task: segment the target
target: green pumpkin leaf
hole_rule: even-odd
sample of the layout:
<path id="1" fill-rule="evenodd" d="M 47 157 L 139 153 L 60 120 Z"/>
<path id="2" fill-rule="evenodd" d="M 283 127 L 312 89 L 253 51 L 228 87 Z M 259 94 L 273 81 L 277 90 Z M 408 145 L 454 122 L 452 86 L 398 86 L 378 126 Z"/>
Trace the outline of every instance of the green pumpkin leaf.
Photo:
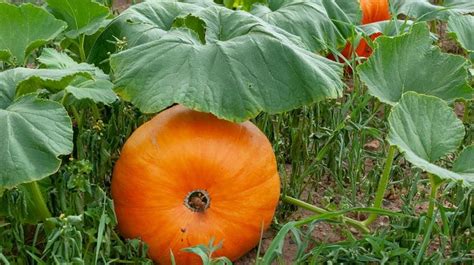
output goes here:
<path id="1" fill-rule="evenodd" d="M 44 49 L 42 56 L 38 58 L 43 67 L 50 68 L 46 69 L 15 68 L 0 73 L 0 107 L 5 107 L 12 103 L 17 98 L 23 95 L 31 93 L 43 88 L 55 93 L 62 91 L 65 89 L 78 99 L 82 99 L 88 95 L 91 100 L 108 104 L 116 100 L 116 96 L 112 89 L 112 85 L 108 80 L 108 76 L 104 74 L 101 70 L 91 65 L 84 63 L 78 63 L 63 53 L 60 53 L 53 49 Z M 80 89 L 84 91 L 77 91 Z"/>
<path id="2" fill-rule="evenodd" d="M 340 79 L 342 72 L 341 65 L 314 54 L 304 49 L 287 33 L 247 13 L 240 11 L 234 11 L 221 7 L 212 7 L 193 13 L 206 23 L 205 46 L 190 30 L 176 29 L 170 31 L 157 40 L 133 48 L 112 56 L 111 65 L 115 75 L 116 91 L 123 98 L 130 101 L 144 112 L 151 113 L 160 111 L 173 104 L 178 103 L 203 112 L 210 112 L 223 119 L 234 121 L 243 121 L 256 116 L 260 112 L 278 113 L 327 98 L 336 98 L 342 94 L 342 83 Z"/>
<path id="3" fill-rule="evenodd" d="M 363 64 L 357 67 L 361 80 L 367 85 L 369 93 L 383 102 L 393 105 L 399 101 L 401 96 L 404 92 L 411 91 L 429 95 L 433 95 L 448 101 L 452 101 L 459 98 L 472 99 L 474 93 L 468 83 L 468 61 L 460 56 L 442 53 L 439 48 L 432 47 L 429 30 L 424 23 L 414 24 L 410 32 L 396 37 L 379 37 L 376 41 L 377 47 L 371 57 Z"/>
<path id="4" fill-rule="evenodd" d="M 104 74 L 103 71 L 93 65 L 85 63 L 78 63 L 75 61 L 64 52 L 60 52 L 54 49 L 50 48 L 45 48 L 42 52 L 41 56 L 36 59 L 41 63 L 41 65 L 48 69 L 78 70 L 83 71 L 89 72 L 92 77 L 99 79 L 109 79 L 108 75 Z"/>
<path id="5" fill-rule="evenodd" d="M 50 48 L 44 48 L 42 52 L 40 57 L 36 58 L 45 68 L 54 69 L 63 69 L 68 68 L 73 66 L 74 67 L 78 65 L 79 64 L 75 61 L 65 53 L 57 51 L 57 50 Z"/>
<path id="6" fill-rule="evenodd" d="M 359 27 L 365 34 L 369 36 L 376 33 L 381 33 L 386 36 L 397 36 L 401 34 L 400 32 L 404 33 L 409 32 L 413 24 L 413 21 L 407 20 L 388 20 L 384 21 L 381 21 L 363 25 L 359 25 Z"/>
<path id="7" fill-rule="evenodd" d="M 328 15 L 324 6 L 313 1 L 273 0 L 269 0 L 266 6 L 262 4 L 255 4 L 250 12 L 256 16 L 271 24 L 279 27 L 287 31 L 300 37 L 310 50 L 315 52 L 325 50 L 328 45 L 335 47 L 341 46 L 346 42 L 345 38 L 339 31 Z"/>
<path id="8" fill-rule="evenodd" d="M 397 14 L 403 14 L 409 17 L 414 18 L 419 21 L 427 21 L 436 19 L 447 20 L 449 16 L 453 15 L 466 14 L 474 12 L 474 1 L 470 0 L 444 0 L 442 5 L 431 4 L 429 0 L 392 0 L 391 3 L 393 7 Z"/>
<path id="9" fill-rule="evenodd" d="M 159 0 L 157 1 L 166 2 L 174 2 L 172 1 L 183 3 L 196 5 L 204 8 L 218 5 L 219 4 L 215 3 L 219 1 L 214 2 L 213 0 Z"/>
<path id="10" fill-rule="evenodd" d="M 81 71 L 82 70 L 69 69 L 63 70 L 41 69 L 14 68 L 15 74 L 18 81 L 17 86 L 16 97 L 20 96 L 37 91 L 37 90 L 42 88 L 46 88 L 52 92 L 57 92 L 64 89 L 68 84 L 78 76 L 82 76 L 88 78 L 92 78 L 92 74 L 85 69 Z"/>
<path id="11" fill-rule="evenodd" d="M 473 145 L 466 147 L 460 154 L 456 160 L 453 165 L 453 171 L 469 175 L 474 179 L 474 145 Z"/>
<path id="12" fill-rule="evenodd" d="M 355 34 L 355 25 L 360 25 L 362 18 L 362 10 L 361 12 L 359 1 L 355 0 L 326 0 L 324 1 L 318 1 L 318 3 L 321 3 L 324 7 L 329 17 L 342 36 L 346 39 L 353 38 Z M 341 43 L 333 43 L 328 45 L 338 48 L 339 47 L 334 45 L 340 45 Z M 344 45 L 340 47 L 341 49 L 346 43 L 342 43 Z"/>
<path id="13" fill-rule="evenodd" d="M 444 156 L 457 150 L 462 141 L 465 132 L 463 124 L 455 115 L 451 108 L 439 98 L 418 94 L 414 92 L 407 92 L 403 96 L 399 103 L 393 107 L 392 111 L 389 118 L 390 130 L 388 139 L 391 144 L 399 146 L 404 150 L 411 150 L 419 157 L 430 162 L 434 162 Z"/>
<path id="14" fill-rule="evenodd" d="M 47 0 L 48 7 L 51 9 L 53 14 L 58 18 L 67 22 L 68 26 L 66 33 L 66 37 L 74 39 L 83 34 L 86 35 L 91 35 L 98 31 L 102 27 L 106 26 L 106 20 L 109 15 L 109 10 L 107 7 L 100 4 L 95 1 L 89 0 Z"/>
<path id="15" fill-rule="evenodd" d="M 474 184 L 474 179 L 470 176 L 463 173 L 457 173 L 443 168 L 435 164 L 436 161 L 450 153 L 456 151 L 464 138 L 465 130 L 463 124 L 457 117 L 451 108 L 441 99 L 431 96 L 423 95 L 412 92 L 407 92 L 403 96 L 398 104 L 393 107 L 388 119 L 389 127 L 389 133 L 387 139 L 390 144 L 396 146 L 409 162 L 418 167 L 443 179 L 449 179 L 457 181 L 462 181 L 465 186 Z"/>
<path id="16" fill-rule="evenodd" d="M 56 172 L 61 164 L 61 160 L 57 156 L 69 154 L 73 148 L 73 134 L 71 121 L 64 107 L 58 103 L 51 101 L 36 98 L 34 95 L 26 95 L 15 100 L 11 105 L 0 107 L 0 145 L 2 148 L 0 155 L 0 187 L 10 188 L 19 184 L 39 180 Z"/>
<path id="17" fill-rule="evenodd" d="M 186 28 L 190 29 L 195 32 L 198 36 L 202 44 L 205 44 L 205 36 L 206 26 L 204 21 L 199 18 L 192 15 L 188 15 L 184 17 L 177 17 L 174 22 L 173 25 L 174 28 Z"/>
<path id="18" fill-rule="evenodd" d="M 361 23 L 362 19 L 362 12 L 360 6 L 359 0 L 324 0 L 326 1 L 321 1 L 325 6 L 326 7 L 327 7 L 327 3 L 334 2 L 336 3 L 338 7 L 342 10 L 349 20 L 348 21 L 355 25 L 357 25 Z M 331 18 L 335 19 L 335 17 L 331 16 Z"/>
<path id="19" fill-rule="evenodd" d="M 0 3 L 0 60 L 7 61 L 16 65 L 21 65 L 25 64 L 25 60 L 33 50 L 45 44 L 56 37 L 66 28 L 66 24 L 62 21 L 56 19 L 43 8 L 29 4 L 24 4 L 18 7 L 7 3 Z"/>
<path id="20" fill-rule="evenodd" d="M 159 38 L 171 29 L 176 17 L 185 16 L 195 11 L 202 9 L 201 6 L 186 3 L 174 2 L 147 1 L 142 3 L 132 6 L 126 10 L 112 21 L 104 30 L 93 46 L 88 57 L 88 61 L 97 65 L 108 71 L 108 62 L 106 62 L 110 53 L 114 53 L 120 49 L 116 43 L 119 42 L 124 42 L 127 49 Z"/>
<path id="21" fill-rule="evenodd" d="M 15 72 L 15 70 L 7 70 L 9 71 L 0 72 L 0 109 L 3 109 L 7 107 L 13 102 L 15 98 L 16 88 L 21 80 L 21 76 L 17 76 Z"/>
<path id="22" fill-rule="evenodd" d="M 473 33 L 474 25 L 474 16 L 468 15 L 464 16 L 450 16 L 448 23 L 448 30 L 450 33 L 470 55 L 471 60 L 474 60 L 474 31 Z"/>
<path id="23" fill-rule="evenodd" d="M 108 80 L 108 76 L 104 74 L 101 70 L 91 65 L 84 63 L 80 64 L 76 62 L 66 54 L 57 51 L 53 49 L 44 49 L 42 54 L 38 59 L 42 65 L 50 69 L 59 69 L 53 73 L 59 73 L 65 70 L 86 69 L 91 74 L 84 76 L 82 75 L 73 77 L 67 84 L 67 88 L 63 86 L 55 91 L 65 89 L 65 92 L 69 94 L 77 100 L 89 99 L 96 103 L 111 104 L 118 98 L 113 90 L 113 84 Z"/>
<path id="24" fill-rule="evenodd" d="M 83 76 L 88 78 L 92 78 L 92 74 L 95 69 L 82 68 L 61 70 L 45 69 L 14 68 L 0 73 L 0 108 L 4 108 L 13 102 L 17 98 L 21 96 L 35 91 L 41 88 L 46 88 L 54 92 L 62 90 L 77 76 Z"/>
<path id="25" fill-rule="evenodd" d="M 110 81 L 102 79 L 93 80 L 83 79 L 79 79 L 79 81 L 72 84 L 66 87 L 65 91 L 72 96 L 75 100 L 83 100 L 87 99 L 91 100 L 96 103 L 102 103 L 108 105 L 116 101 L 117 97 L 113 90 L 113 85 Z"/>

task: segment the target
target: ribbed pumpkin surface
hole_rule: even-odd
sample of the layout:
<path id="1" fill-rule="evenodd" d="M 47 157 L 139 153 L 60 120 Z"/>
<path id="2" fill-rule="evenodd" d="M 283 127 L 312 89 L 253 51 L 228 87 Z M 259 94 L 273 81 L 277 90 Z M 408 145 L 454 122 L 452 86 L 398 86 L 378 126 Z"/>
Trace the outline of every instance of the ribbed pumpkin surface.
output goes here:
<path id="1" fill-rule="evenodd" d="M 112 181 L 112 194 L 121 234 L 128 238 L 142 238 L 149 246 L 149 255 L 160 264 L 170 264 L 170 250 L 172 250 L 178 264 L 200 264 L 200 259 L 195 255 L 183 252 L 181 248 L 208 243 L 212 237 L 217 242 L 223 240 L 223 246 L 214 256 L 225 256 L 234 261 L 258 244 L 262 227 L 267 228 L 271 222 L 279 199 L 280 183 L 274 154 L 270 143 L 264 134 L 250 122 L 238 124 L 218 119 L 212 115 L 194 111 L 178 105 L 164 111 L 137 129 L 127 141 L 115 166 Z M 201 198 L 205 193 L 208 198 Z"/>

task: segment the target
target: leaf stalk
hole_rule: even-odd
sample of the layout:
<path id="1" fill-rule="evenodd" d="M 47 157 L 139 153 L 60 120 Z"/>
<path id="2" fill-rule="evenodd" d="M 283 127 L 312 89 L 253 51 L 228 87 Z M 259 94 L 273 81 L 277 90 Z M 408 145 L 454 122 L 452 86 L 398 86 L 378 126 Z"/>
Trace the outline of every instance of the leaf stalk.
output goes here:
<path id="1" fill-rule="evenodd" d="M 40 219 L 44 221 L 48 218 L 50 218 L 51 214 L 47 207 L 45 200 L 42 194 L 38 184 L 36 181 L 35 181 L 24 184 L 24 186 L 27 190 L 30 196 L 31 196 L 33 209 L 35 211 L 35 215 Z"/>
<path id="2" fill-rule="evenodd" d="M 391 169 L 395 155 L 396 147 L 392 145 L 389 148 L 389 149 L 386 161 L 382 175 L 379 181 L 373 206 L 375 208 L 381 209 L 384 196 L 386 190 L 389 183 L 390 177 Z M 372 213 L 368 215 L 370 216 L 362 223 L 367 226 L 374 222 L 377 219 L 378 215 L 377 213 Z"/>
<path id="3" fill-rule="evenodd" d="M 428 208 L 427 213 L 428 222 L 433 218 L 434 210 L 437 196 L 439 188 L 443 182 L 444 181 L 441 181 L 435 176 L 429 173 L 428 174 L 429 180 L 431 187 L 430 195 L 429 200 L 429 204 Z"/>
<path id="4" fill-rule="evenodd" d="M 282 201 L 302 208 L 316 213 L 319 214 L 328 214 L 332 212 L 305 202 L 295 198 L 288 196 L 284 195 L 282 198 Z M 363 233 L 369 233 L 370 231 L 364 223 L 345 216 L 340 216 L 338 217 L 330 218 L 340 221 L 349 225 L 357 229 Z M 307 221 L 303 220 L 302 220 L 304 224 Z"/>

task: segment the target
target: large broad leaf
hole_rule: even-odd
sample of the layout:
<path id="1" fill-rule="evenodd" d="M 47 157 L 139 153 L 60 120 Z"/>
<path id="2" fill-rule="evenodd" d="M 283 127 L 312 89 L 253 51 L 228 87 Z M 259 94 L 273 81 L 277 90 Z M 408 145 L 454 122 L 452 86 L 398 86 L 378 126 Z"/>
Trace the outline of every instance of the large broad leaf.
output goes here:
<path id="1" fill-rule="evenodd" d="M 386 20 L 358 26 L 359 29 L 369 36 L 377 33 L 381 33 L 385 36 L 397 36 L 403 33 L 409 32 L 414 22 L 410 20 Z"/>
<path id="2" fill-rule="evenodd" d="M 4 108 L 12 103 L 15 99 L 15 98 L 35 91 L 41 88 L 46 88 L 54 92 L 64 89 L 75 77 L 80 76 L 88 78 L 92 78 L 92 75 L 95 69 L 82 68 L 57 70 L 55 69 L 41 69 L 19 68 L 15 68 L 0 73 L 0 108 Z"/>
<path id="3" fill-rule="evenodd" d="M 16 68 L 0 73 L 0 125 L 0 145 L 2 149 L 0 156 L 0 186 L 7 187 L 12 187 L 22 183 L 38 180 L 55 172 L 61 163 L 57 156 L 70 153 L 72 149 L 72 126 L 66 110 L 58 103 L 48 100 L 36 98 L 33 94 L 23 95 L 26 93 L 33 92 L 40 88 L 47 88 L 53 91 L 63 89 L 77 76 L 92 77 L 96 68 L 83 64 L 73 69 L 40 69 Z"/>
<path id="4" fill-rule="evenodd" d="M 409 92 L 404 95 L 399 103 L 393 107 L 389 120 L 390 128 L 388 139 L 390 143 L 398 146 L 404 150 L 410 149 L 419 157 L 430 162 L 434 162 L 447 154 L 455 151 L 462 142 L 464 135 L 464 127 L 461 121 L 455 115 L 451 108 L 439 98 L 418 94 L 414 92 Z"/>
<path id="5" fill-rule="evenodd" d="M 209 7 L 217 5 L 217 3 L 212 0 L 159 0 L 165 2 L 170 2 L 174 1 L 184 3 L 192 4 L 197 5 L 203 7 Z"/>
<path id="6" fill-rule="evenodd" d="M 82 34 L 89 35 L 93 34 L 102 27 L 105 26 L 106 19 L 109 15 L 109 10 L 107 7 L 100 4 L 95 1 L 89 0 L 47 0 L 48 6 L 56 17 L 67 22 L 68 28 L 66 35 L 69 38 L 77 38 Z"/>
<path id="7" fill-rule="evenodd" d="M 303 42 L 309 47 L 311 51 L 318 51 L 325 50 L 327 46 L 337 47 L 345 43 L 345 37 L 339 31 L 328 15 L 324 6 L 313 1 L 307 0 L 268 0 L 267 5 L 259 4 L 253 6 L 251 13 L 269 23 L 279 27 L 302 38 Z"/>
<path id="8" fill-rule="evenodd" d="M 54 38 L 66 28 L 66 24 L 62 21 L 56 19 L 42 8 L 29 4 L 25 4 L 18 7 L 10 4 L 0 3 L 0 60 L 10 61 L 15 64 L 20 65 L 24 64 L 26 57 L 35 49 L 43 45 Z"/>
<path id="9" fill-rule="evenodd" d="M 418 94 L 414 92 L 407 92 L 403 96 L 399 103 L 393 107 L 388 119 L 389 125 L 389 134 L 387 139 L 390 144 L 397 146 L 399 150 L 403 153 L 406 159 L 414 165 L 424 170 L 441 178 L 450 179 L 457 181 L 462 181 L 465 186 L 474 185 L 474 179 L 472 173 L 462 171 L 458 172 L 454 172 L 443 168 L 435 164 L 436 161 L 450 153 L 456 151 L 463 139 L 465 133 L 464 126 L 446 102 L 436 97 Z M 465 162 L 458 162 L 465 165 Z"/>
<path id="10" fill-rule="evenodd" d="M 424 21 L 437 19 L 446 20 L 450 15 L 454 15 L 465 14 L 474 12 L 474 1 L 470 0 L 444 0 L 442 5 L 437 5 L 433 4 L 428 0 L 391 0 L 391 4 L 393 5 L 393 9 L 399 14 L 403 14 L 421 21 Z"/>
<path id="11" fill-rule="evenodd" d="M 73 67 L 77 67 L 78 63 L 75 61 L 65 53 L 64 52 L 60 52 L 54 49 L 50 48 L 44 48 L 42 51 L 41 56 L 36 59 L 41 63 L 41 65 L 45 67 L 45 68 L 52 69 L 65 69 Z"/>
<path id="12" fill-rule="evenodd" d="M 448 30 L 455 39 L 460 43 L 463 48 L 469 52 L 472 60 L 474 60 L 474 16 L 467 15 L 465 16 L 450 16 L 448 23 Z"/>
<path id="13" fill-rule="evenodd" d="M 177 2 L 173 2 L 145 1 L 147 2 L 132 6 L 117 17 L 109 24 L 93 46 L 88 57 L 88 61 L 100 66 L 104 69 L 108 71 L 108 63 L 103 62 L 108 58 L 110 53 L 114 53 L 122 47 L 116 42 L 125 42 L 126 49 L 151 41 L 156 40 L 168 31 L 171 27 L 176 17 L 183 16 L 203 8 L 199 6 L 191 4 Z"/>
<path id="14" fill-rule="evenodd" d="M 73 96 L 78 95 L 78 99 L 82 99 L 88 95 L 91 100 L 108 104 L 116 100 L 116 96 L 112 89 L 112 85 L 108 80 L 108 76 L 104 74 L 101 70 L 92 65 L 84 63 L 79 64 L 63 53 L 60 53 L 52 49 L 44 49 L 42 55 L 38 59 L 46 69 L 15 68 L 0 73 L 0 109 L 9 105 L 17 98 L 25 94 L 31 93 L 43 88 L 55 93 L 66 89 L 66 92 L 70 92 Z M 78 93 L 77 89 L 84 90 Z"/>
<path id="15" fill-rule="evenodd" d="M 63 71 L 68 71 L 78 69 L 87 69 L 89 74 L 88 76 L 77 76 L 70 80 L 68 80 L 67 86 L 60 87 L 67 93 L 74 98 L 78 100 L 89 99 L 97 103 L 109 104 L 114 102 L 117 98 L 116 94 L 113 91 L 113 84 L 108 80 L 108 76 L 104 74 L 101 70 L 91 65 L 83 63 L 79 64 L 72 59 L 67 54 L 59 52 L 53 49 L 44 49 L 42 54 L 37 60 L 41 62 L 41 64 L 49 69 L 55 69 L 54 73 L 60 73 Z"/>
<path id="16" fill-rule="evenodd" d="M 398 102 L 402 94 L 407 91 L 414 91 L 424 94 L 433 95 L 448 101 L 454 100 L 458 98 L 472 99 L 472 89 L 468 84 L 468 61 L 460 56 L 442 53 L 439 48 L 432 47 L 428 28 L 423 22 L 414 25 L 409 33 L 396 37 L 381 37 L 376 40 L 377 47 L 368 61 L 358 67 L 361 80 L 368 85 L 369 93 L 384 102 L 392 105 Z"/>
<path id="17" fill-rule="evenodd" d="M 71 96 L 76 100 L 91 100 L 96 103 L 102 103 L 108 105 L 116 101 L 117 97 L 113 90 L 113 85 L 110 81 L 102 79 L 92 80 L 80 78 L 65 88 L 65 92 Z"/>
<path id="18" fill-rule="evenodd" d="M 57 156 L 69 154 L 73 148 L 73 134 L 71 121 L 65 109 L 58 103 L 51 101 L 36 98 L 34 95 L 26 95 L 15 100 L 10 106 L 0 106 L 0 146 L 2 146 L 2 152 L 0 152 L 0 186 L 8 188 L 24 183 L 38 180 L 50 175 L 57 171 L 60 165 L 61 161 Z"/>
<path id="19" fill-rule="evenodd" d="M 256 116 L 261 111 L 276 113 L 285 111 L 326 98 L 335 98 L 342 94 L 342 84 L 340 77 L 342 70 L 341 65 L 316 55 L 298 46 L 294 39 L 289 39 L 287 33 L 274 27 L 247 13 L 219 7 L 212 7 L 192 14 L 206 22 L 205 45 L 199 40 L 198 35 L 184 29 L 173 29 L 158 40 L 138 46 L 115 55 L 110 59 L 116 80 L 117 91 L 124 99 L 129 100 L 144 112 L 151 113 L 160 111 L 176 102 L 194 109 L 212 113 L 221 118 L 233 121 L 243 121 Z"/>
<path id="20" fill-rule="evenodd" d="M 42 67 L 49 69 L 75 70 L 86 71 L 90 73 L 94 78 L 99 79 L 109 79 L 109 76 L 107 75 L 101 70 L 93 65 L 85 63 L 78 63 L 75 61 L 64 52 L 60 52 L 54 49 L 50 48 L 45 48 L 37 59 L 40 62 Z"/>

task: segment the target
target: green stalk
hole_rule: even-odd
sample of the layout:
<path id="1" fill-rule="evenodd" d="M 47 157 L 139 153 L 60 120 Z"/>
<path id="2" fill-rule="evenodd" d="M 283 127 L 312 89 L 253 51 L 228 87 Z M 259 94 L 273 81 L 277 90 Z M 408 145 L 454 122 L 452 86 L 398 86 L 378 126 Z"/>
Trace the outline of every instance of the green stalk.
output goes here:
<path id="1" fill-rule="evenodd" d="M 383 173 L 379 181 L 377 189 L 373 207 L 376 208 L 381 209 L 384 196 L 386 190 L 390 179 L 391 168 L 392 166 L 395 154 L 396 148 L 395 146 L 391 145 L 389 148 L 388 154 L 384 168 Z M 372 213 L 368 215 L 370 216 L 362 223 L 367 226 L 369 225 L 377 219 L 378 215 L 379 214 L 373 213 Z"/>
<path id="2" fill-rule="evenodd" d="M 313 205 L 292 197 L 286 195 L 282 197 L 282 201 L 283 201 L 310 211 L 314 212 L 318 214 L 326 214 L 331 212 L 321 208 Z M 342 216 L 340 218 L 336 218 L 343 222 L 348 224 L 355 228 L 364 233 L 368 233 L 371 231 L 361 222 L 348 217 Z"/>
<path id="3" fill-rule="evenodd" d="M 24 186 L 27 190 L 32 200 L 32 205 L 34 209 L 36 216 L 40 217 L 41 220 L 46 220 L 46 219 L 51 217 L 51 214 L 47 207 L 45 200 L 42 194 L 37 182 L 35 182 L 37 181 L 31 182 L 24 184 Z"/>
<path id="4" fill-rule="evenodd" d="M 434 209 L 439 188 L 443 182 L 443 181 L 438 179 L 433 175 L 429 173 L 428 174 L 429 180 L 431 187 L 430 195 L 429 199 L 430 199 L 427 213 L 428 221 L 432 219 L 433 217 Z"/>
<path id="5" fill-rule="evenodd" d="M 75 119 L 78 128 L 82 128 L 82 115 L 78 111 L 75 107 L 76 106 L 71 106 L 71 110 Z"/>
<path id="6" fill-rule="evenodd" d="M 100 120 L 101 117 L 100 112 L 96 104 L 92 104 L 90 108 L 91 108 L 92 114 L 94 118 L 96 121 Z"/>
<path id="7" fill-rule="evenodd" d="M 78 131 L 79 131 L 76 141 L 76 145 L 75 145 L 77 149 L 76 158 L 80 160 L 81 159 L 83 158 L 83 153 L 84 155 L 83 148 L 83 144 L 80 136 L 82 131 L 83 121 L 83 113 L 82 111 L 79 113 L 75 106 L 71 106 L 71 110 L 73 114 L 75 120 L 77 124 Z"/>
<path id="8" fill-rule="evenodd" d="M 84 47 L 85 37 L 86 36 L 82 35 L 80 37 L 80 42 L 78 46 L 80 55 L 81 62 L 85 62 L 86 59 Z"/>

